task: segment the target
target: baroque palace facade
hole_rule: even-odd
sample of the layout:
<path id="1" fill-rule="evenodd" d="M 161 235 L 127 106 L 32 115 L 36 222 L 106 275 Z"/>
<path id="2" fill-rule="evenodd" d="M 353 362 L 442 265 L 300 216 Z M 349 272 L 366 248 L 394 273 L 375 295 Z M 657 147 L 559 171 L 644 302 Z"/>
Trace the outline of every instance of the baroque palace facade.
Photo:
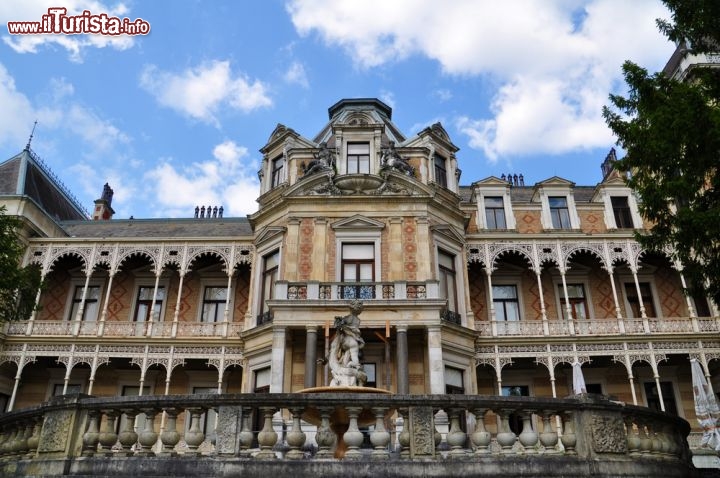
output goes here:
<path id="1" fill-rule="evenodd" d="M 56 395 L 78 392 L 99 396 L 230 393 L 292 392 L 329 383 L 325 356 L 335 317 L 346 314 L 348 299 L 362 299 L 363 361 L 369 385 L 401 394 L 464 394 L 563 397 L 572 394 L 572 362 L 581 362 L 588 391 L 679 415 L 699 431 L 693 406 L 690 358 L 697 358 L 716 391 L 720 389 L 720 321 L 717 306 L 704 297 L 685 296 L 682 268 L 667 252 L 644 251 L 634 240 L 634 231 L 647 227 L 637 210 L 637 198 L 613 169 L 614 151 L 603 162 L 597 186 L 580 186 L 557 176 L 525 186 L 523 176 L 489 177 L 461 186 L 456 147 L 440 123 L 407 138 L 392 122 L 392 109 L 377 99 L 344 99 L 329 108 L 329 123 L 312 139 L 279 124 L 263 148 L 259 210 L 246 218 L 223 217 L 222 208 L 204 207 L 189 219 L 112 219 L 112 191 L 107 185 L 89 220 L 78 203 L 29 147 L 0 165 L 0 203 L 24 220 L 28 246 L 25 261 L 41 269 L 45 285 L 38 298 L 39 308 L 27 322 L 5 324 L 0 337 L 0 395 L 6 412 L 36 405 Z"/>

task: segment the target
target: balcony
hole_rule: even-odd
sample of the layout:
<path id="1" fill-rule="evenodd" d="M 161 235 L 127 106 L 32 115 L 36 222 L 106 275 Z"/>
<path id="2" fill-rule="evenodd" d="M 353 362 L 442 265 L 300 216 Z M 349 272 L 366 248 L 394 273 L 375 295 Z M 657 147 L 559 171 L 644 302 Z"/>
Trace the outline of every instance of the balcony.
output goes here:
<path id="1" fill-rule="evenodd" d="M 20 321 L 6 324 L 5 335 L 10 336 L 26 336 L 43 337 L 66 336 L 93 337 L 142 337 L 165 338 L 218 337 L 236 337 L 243 329 L 243 323 L 229 322 L 217 322 L 213 323 L 201 322 L 145 322 L 111 321 L 100 322 L 94 321 L 83 322 L 73 321 Z"/>
<path id="2" fill-rule="evenodd" d="M 456 395 L 400 395 L 341 393 L 295 394 L 194 395 L 96 398 L 82 395 L 67 395 L 33 408 L 0 415 L 0 475 L 5 476 L 56 476 L 60 475 L 105 476 L 267 476 L 286 472 L 296 477 L 337 476 L 349 477 L 484 476 L 527 476 L 559 477 L 566 476 L 621 477 L 653 476 L 695 478 L 687 440 L 691 428 L 685 420 L 642 407 L 630 406 L 587 395 L 563 399 Z M 331 431 L 333 417 L 347 416 L 347 431 Z M 216 412 L 215 428 L 203 430 L 213 422 L 204 420 L 209 410 Z M 336 456 L 335 444 L 341 437 L 347 449 Z M 365 433 L 360 430 L 362 417 L 369 417 Z M 366 437 L 371 445 L 363 448 Z M 256 422 L 262 429 L 252 429 Z"/>
<path id="3" fill-rule="evenodd" d="M 429 299 L 438 300 L 438 281 L 414 282 L 403 281 L 387 282 L 323 282 L 315 281 L 299 282 L 277 281 L 275 289 L 275 300 L 321 300 L 326 301 L 359 299 L 364 301 L 383 300 L 408 300 Z"/>
<path id="4" fill-rule="evenodd" d="M 545 321 L 541 320 L 501 321 L 476 321 L 475 325 L 481 336 L 511 336 L 534 337 L 592 336 L 643 335 L 692 334 L 720 334 L 720 318 L 701 318 L 677 317 L 672 318 L 624 319 L 578 320 L 567 321 L 554 319 Z"/>

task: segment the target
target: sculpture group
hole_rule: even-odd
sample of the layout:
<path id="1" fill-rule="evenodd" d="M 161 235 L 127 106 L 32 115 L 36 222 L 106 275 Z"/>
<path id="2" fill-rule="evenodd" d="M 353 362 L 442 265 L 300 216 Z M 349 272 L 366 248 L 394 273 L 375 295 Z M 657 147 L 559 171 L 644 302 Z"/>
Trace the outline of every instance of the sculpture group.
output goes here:
<path id="1" fill-rule="evenodd" d="M 327 358 L 332 378 L 330 387 L 339 387 L 364 386 L 367 380 L 367 376 L 359 359 L 359 353 L 365 343 L 361 336 L 359 316 L 363 309 L 363 303 L 358 300 L 354 300 L 349 303 L 350 315 L 335 317 L 334 326 L 337 332 L 330 345 L 330 350 Z"/>

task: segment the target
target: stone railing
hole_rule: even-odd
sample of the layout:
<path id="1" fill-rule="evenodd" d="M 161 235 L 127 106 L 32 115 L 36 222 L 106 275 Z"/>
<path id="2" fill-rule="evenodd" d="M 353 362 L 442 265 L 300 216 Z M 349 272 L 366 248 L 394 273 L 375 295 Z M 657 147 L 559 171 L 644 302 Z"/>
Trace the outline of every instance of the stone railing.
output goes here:
<path id="1" fill-rule="evenodd" d="M 276 281 L 274 300 L 350 300 L 354 299 L 371 300 L 439 299 L 438 281 L 415 282 L 409 281 L 381 282 L 324 282 L 314 281 L 300 282 Z"/>
<path id="2" fill-rule="evenodd" d="M 37 320 L 6 323 L 5 334 L 9 336 L 33 336 L 37 337 L 50 336 L 117 337 L 156 337 L 171 338 L 178 337 L 182 338 L 197 337 L 236 337 L 243 327 L 243 323 L 225 322 L 208 323 L 202 322 L 145 322 L 111 321 L 100 322 L 90 321 L 86 322 L 72 321 L 52 321 Z"/>
<path id="3" fill-rule="evenodd" d="M 401 395 L 338 393 L 310 394 L 259 394 L 124 397 L 100 398 L 78 395 L 60 396 L 41 406 L 0 415 L 0 476 L 106 475 L 129 476 L 258 476 L 283 469 L 297 476 L 496 476 L 499 469 L 507 476 L 662 476 L 670 478 L 695 476 L 687 443 L 690 427 L 686 421 L 642 407 L 629 406 L 591 396 L 562 399 L 452 395 Z M 216 415 L 215 430 L 206 430 L 214 439 L 208 443 L 203 427 L 212 422 L 204 418 L 210 409 Z M 278 468 L 278 462 L 295 463 L 292 468 Z M 260 430 L 253 430 L 253 423 L 261 424 Z"/>
<path id="4" fill-rule="evenodd" d="M 585 336 L 610 335 L 624 335 L 693 334 L 720 333 L 720 318 L 701 318 L 677 317 L 673 318 L 624 319 L 576 320 L 569 321 L 553 319 L 547 320 L 493 321 L 475 321 L 476 327 L 481 336 L 521 336 L 525 337 L 540 336 L 566 336 L 570 335 Z"/>

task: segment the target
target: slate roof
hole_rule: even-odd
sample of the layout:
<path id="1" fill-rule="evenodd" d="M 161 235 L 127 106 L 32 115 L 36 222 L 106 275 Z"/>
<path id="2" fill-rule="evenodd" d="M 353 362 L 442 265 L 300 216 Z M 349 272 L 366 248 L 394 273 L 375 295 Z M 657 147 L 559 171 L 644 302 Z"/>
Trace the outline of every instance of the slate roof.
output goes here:
<path id="1" fill-rule="evenodd" d="M 26 196 L 30 198 L 51 217 L 57 220 L 78 220 L 87 218 L 85 211 L 79 203 L 45 164 L 31 150 L 26 148 L 19 154 L 0 164 L 0 195 L 15 196 Z"/>
<path id="2" fill-rule="evenodd" d="M 534 192 L 534 186 L 512 186 L 510 190 L 511 201 L 514 203 L 529 202 L 531 199 Z M 593 196 L 596 190 L 596 186 L 576 186 L 572 188 L 575 201 L 576 204 L 587 203 L 591 202 Z M 463 202 L 470 202 L 472 191 L 472 186 L 460 186 L 460 195 Z"/>
<path id="3" fill-rule="evenodd" d="M 159 219 L 129 219 L 102 221 L 64 221 L 60 223 L 69 236 L 81 238 L 133 238 L 141 240 L 145 238 L 169 238 L 173 239 L 184 238 L 242 238 L 251 239 L 254 234 L 247 218 L 219 218 L 211 219 L 181 218 L 175 219 L 161 218 Z"/>

